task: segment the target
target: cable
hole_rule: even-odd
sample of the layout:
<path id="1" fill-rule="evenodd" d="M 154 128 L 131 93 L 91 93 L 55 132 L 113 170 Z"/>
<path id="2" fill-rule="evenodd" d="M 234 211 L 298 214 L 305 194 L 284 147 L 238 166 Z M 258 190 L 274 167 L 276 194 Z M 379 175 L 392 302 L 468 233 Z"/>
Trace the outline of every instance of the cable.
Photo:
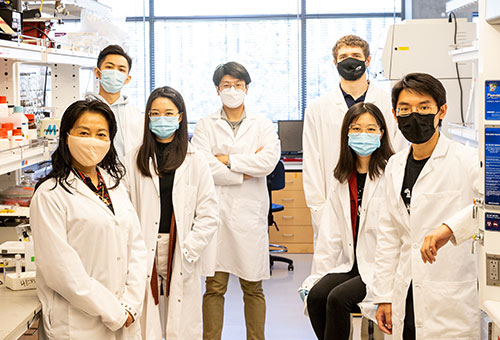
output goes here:
<path id="1" fill-rule="evenodd" d="M 45 32 L 37 27 L 31 25 L 25 24 L 25 26 L 31 28 L 29 29 L 24 31 L 27 32 L 31 31 L 36 30 L 38 31 L 46 37 L 50 42 L 54 42 Z"/>
<path id="2" fill-rule="evenodd" d="M 459 69 L 458 62 L 455 62 L 455 65 L 458 83 L 460 91 L 460 106 L 461 120 L 463 125 L 465 126 L 464 112 L 463 103 L 463 90 Z M 454 23 L 454 44 L 456 50 L 457 48 L 457 34 L 458 30 L 457 23 L 457 19 L 455 13 L 451 11 L 448 18 L 448 22 L 451 23 L 452 21 L 452 17 L 453 15 Z"/>

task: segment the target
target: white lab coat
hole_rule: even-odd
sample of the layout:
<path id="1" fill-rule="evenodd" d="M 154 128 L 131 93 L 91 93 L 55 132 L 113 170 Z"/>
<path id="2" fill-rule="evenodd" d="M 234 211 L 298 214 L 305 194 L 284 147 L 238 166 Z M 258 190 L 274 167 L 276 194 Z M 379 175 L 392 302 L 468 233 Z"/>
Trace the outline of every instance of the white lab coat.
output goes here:
<path id="1" fill-rule="evenodd" d="M 198 340 L 202 338 L 201 303 L 201 267 L 200 260 L 207 245 L 215 234 L 218 226 L 218 209 L 213 181 L 208 164 L 202 154 L 189 145 L 185 160 L 175 172 L 172 195 L 172 202 L 175 215 L 177 232 L 177 240 L 174 255 L 168 309 L 168 316 L 166 326 L 166 339 Z M 143 338 L 149 340 L 162 340 L 162 332 L 158 305 L 154 304 L 150 283 L 157 244 L 157 240 L 161 211 L 161 206 L 159 186 L 159 176 L 154 172 L 151 158 L 149 166 L 153 177 L 146 177 L 139 172 L 136 164 L 137 150 L 126 156 L 126 167 L 127 171 L 126 184 L 129 189 L 131 200 L 138 213 L 148 253 L 147 260 L 147 273 L 146 300 L 141 325 L 143 332 Z"/>
<path id="2" fill-rule="evenodd" d="M 98 99 L 109 105 L 115 116 L 117 124 L 117 132 L 113 142 L 119 158 L 122 163 L 124 163 L 126 155 L 136 149 L 143 142 L 144 120 L 144 116 L 139 109 L 131 105 L 127 96 L 123 95 L 115 102 L 113 104 L 109 104 L 103 97 L 96 93 L 89 92 L 84 96 L 88 99 Z"/>
<path id="3" fill-rule="evenodd" d="M 391 158 L 386 168 L 386 201 L 379 221 L 373 289 L 376 303 L 392 303 L 393 340 L 402 339 L 402 334 L 405 311 L 405 302 L 410 282 L 412 282 L 416 333 L 416 339 L 435 340 L 475 340 L 479 338 L 479 309 L 477 299 L 477 286 L 476 257 L 471 252 L 471 238 L 457 247 L 449 243 L 439 250 L 437 261 L 432 264 L 424 264 L 421 258 L 420 249 L 425 236 L 444 222 L 453 229 L 465 229 L 464 224 L 471 223 L 467 215 L 471 212 L 470 205 L 477 192 L 479 178 L 476 151 L 450 140 L 441 134 L 438 143 L 419 176 L 412 190 L 411 211 L 409 215 L 400 194 L 409 150 L 402 151 Z"/>
<path id="4" fill-rule="evenodd" d="M 348 182 L 342 184 L 332 176 L 332 182 L 328 196 L 327 204 L 325 206 L 313 259 L 311 275 L 304 280 L 301 289 L 310 290 L 321 278 L 330 273 L 345 273 L 350 272 L 354 264 L 354 251 L 356 251 L 358 270 L 362 280 L 366 284 L 367 295 L 359 305 L 364 316 L 376 321 L 375 316 L 375 306 L 373 302 L 372 286 L 374 266 L 374 258 L 377 234 L 376 233 L 380 209 L 384 202 L 385 188 L 383 174 L 372 181 L 368 173 L 363 193 L 356 250 L 354 249 L 349 188 Z"/>
<path id="5" fill-rule="evenodd" d="M 322 208 L 326 202 L 334 169 L 338 161 L 340 150 L 340 132 L 343 120 L 348 108 L 339 85 L 333 91 L 315 100 L 306 110 L 304 118 L 303 141 L 303 185 L 307 206 L 310 207 L 315 239 L 318 233 L 321 220 L 321 214 Z M 388 129 L 388 134 L 394 149 L 398 152 L 408 144 L 398 129 L 393 115 L 390 94 L 371 83 L 368 88 L 365 101 L 376 105 L 384 115 Z"/>
<path id="6" fill-rule="evenodd" d="M 90 339 L 109 340 L 141 339 L 138 319 L 142 308 L 146 279 L 146 250 L 137 215 L 122 184 L 113 189 L 109 189 L 113 182 L 104 170 L 99 169 L 108 188 L 115 214 L 80 180 L 71 172 L 67 180 L 72 184 L 71 193 L 64 190 L 59 183 L 54 190 L 55 180 L 51 179 L 41 184 L 33 196 L 30 211 L 30 221 L 33 232 L 37 274 L 36 275 L 38 295 L 42 304 L 43 324 L 46 339 L 55 340 L 86 340 Z M 128 328 L 122 327 L 128 318 L 127 307 L 136 321 Z"/>
<path id="7" fill-rule="evenodd" d="M 269 200 L 267 187 L 266 176 L 272 172 L 280 158 L 280 144 L 275 128 L 270 120 L 262 116 L 248 114 L 241 124 L 235 137 L 228 123 L 221 118 L 221 110 L 202 119 L 197 123 L 192 142 L 195 147 L 203 151 L 208 160 L 214 180 L 219 201 L 220 217 L 220 224 L 216 249 L 216 262 L 215 271 L 227 272 L 249 281 L 257 281 L 269 278 L 269 255 L 268 222 Z M 215 156 L 219 154 L 229 154 L 231 169 L 217 160 Z M 243 174 L 249 175 L 254 178 L 243 180 Z M 259 147 L 263 147 L 262 151 L 255 153 Z"/>

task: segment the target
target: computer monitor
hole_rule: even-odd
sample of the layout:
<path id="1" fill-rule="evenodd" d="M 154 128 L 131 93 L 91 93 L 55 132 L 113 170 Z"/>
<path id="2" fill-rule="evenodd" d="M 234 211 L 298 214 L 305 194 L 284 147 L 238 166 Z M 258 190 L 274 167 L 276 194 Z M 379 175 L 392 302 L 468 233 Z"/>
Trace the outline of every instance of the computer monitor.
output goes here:
<path id="1" fill-rule="evenodd" d="M 302 140 L 303 124 L 303 120 L 278 120 L 278 133 L 280 138 L 281 146 L 281 150 L 282 154 L 287 154 L 294 155 L 302 153 Z"/>

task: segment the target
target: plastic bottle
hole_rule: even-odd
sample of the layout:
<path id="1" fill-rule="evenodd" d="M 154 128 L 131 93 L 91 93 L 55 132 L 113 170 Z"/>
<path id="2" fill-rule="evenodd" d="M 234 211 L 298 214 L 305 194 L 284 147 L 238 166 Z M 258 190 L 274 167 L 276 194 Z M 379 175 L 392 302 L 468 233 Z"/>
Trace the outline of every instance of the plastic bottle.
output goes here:
<path id="1" fill-rule="evenodd" d="M 12 114 L 11 117 L 10 115 L 11 121 L 14 125 L 14 129 L 21 129 L 23 136 L 25 139 L 28 134 L 28 118 L 24 115 L 23 111 L 24 111 L 23 107 L 19 106 L 15 106 Z"/>
<path id="2" fill-rule="evenodd" d="M 29 140 L 33 140 L 37 139 L 37 127 L 35 123 L 35 115 L 33 114 L 25 114 L 28 120 L 28 132 L 27 139 Z"/>
<path id="3" fill-rule="evenodd" d="M 7 128 L 2 128 L 4 127 L 0 128 L 0 152 L 7 150 L 10 148 L 10 142 L 8 136 L 8 132 Z"/>
<path id="4" fill-rule="evenodd" d="M 8 107 L 7 100 L 6 96 L 0 96 L 0 116 L 1 118 L 6 117 L 8 117 Z"/>

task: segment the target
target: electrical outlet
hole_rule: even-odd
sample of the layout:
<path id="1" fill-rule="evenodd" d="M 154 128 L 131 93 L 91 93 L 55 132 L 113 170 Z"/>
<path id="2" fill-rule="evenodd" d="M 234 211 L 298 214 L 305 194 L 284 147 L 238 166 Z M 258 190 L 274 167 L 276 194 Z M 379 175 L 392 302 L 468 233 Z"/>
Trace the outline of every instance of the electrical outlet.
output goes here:
<path id="1" fill-rule="evenodd" d="M 497 260 L 490 259 L 488 262 L 489 266 L 488 270 L 489 276 L 490 279 L 496 281 L 498 280 L 499 276 L 499 261 Z"/>

